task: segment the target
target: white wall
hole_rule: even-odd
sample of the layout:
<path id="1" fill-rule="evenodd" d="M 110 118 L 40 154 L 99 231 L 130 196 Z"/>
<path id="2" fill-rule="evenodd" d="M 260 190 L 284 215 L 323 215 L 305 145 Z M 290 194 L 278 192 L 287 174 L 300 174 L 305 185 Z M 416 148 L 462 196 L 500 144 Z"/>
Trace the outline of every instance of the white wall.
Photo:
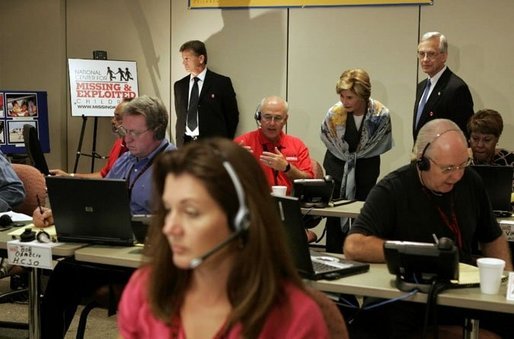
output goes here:
<path id="1" fill-rule="evenodd" d="M 379 6 L 328 8 L 205 10 L 188 10 L 186 0 L 2 0 L 0 4 L 1 38 L 3 48 L 0 54 L 0 87 L 7 89 L 29 89 L 48 90 L 49 96 L 52 153 L 47 157 L 51 167 L 71 167 L 74 163 L 81 118 L 71 118 L 68 105 L 66 59 L 70 57 L 90 58 L 93 50 L 106 49 L 111 59 L 137 60 L 141 93 L 160 96 L 170 110 L 172 121 L 171 131 L 174 135 L 173 82 L 185 76 L 178 49 L 185 40 L 202 39 L 208 46 L 209 67 L 232 78 L 237 95 L 241 116 L 238 134 L 256 128 L 252 117 L 257 104 L 264 95 L 277 94 L 288 98 L 291 109 L 288 132 L 304 139 L 317 159 L 322 161 L 324 150 L 318 136 L 320 124 L 328 107 L 338 99 L 334 89 L 337 78 L 347 68 L 362 67 L 370 73 L 372 84 L 372 96 L 385 104 L 392 112 L 395 147 L 382 158 L 382 175 L 407 162 L 412 144 L 411 128 L 417 71 L 416 47 L 419 33 L 435 29 L 446 34 L 450 43 L 448 66 L 467 82 L 473 95 L 476 110 L 486 107 L 499 110 L 506 122 L 500 145 L 514 150 L 514 116 L 511 112 L 514 102 L 511 92 L 514 87 L 513 47 L 509 39 L 514 30 L 514 2 L 510 0 L 435 0 L 433 6 Z M 98 150 L 105 154 L 112 143 L 108 119 L 100 119 Z M 90 149 L 92 131 L 90 122 L 83 151 Z M 81 159 L 81 170 L 89 169 L 89 161 Z"/>

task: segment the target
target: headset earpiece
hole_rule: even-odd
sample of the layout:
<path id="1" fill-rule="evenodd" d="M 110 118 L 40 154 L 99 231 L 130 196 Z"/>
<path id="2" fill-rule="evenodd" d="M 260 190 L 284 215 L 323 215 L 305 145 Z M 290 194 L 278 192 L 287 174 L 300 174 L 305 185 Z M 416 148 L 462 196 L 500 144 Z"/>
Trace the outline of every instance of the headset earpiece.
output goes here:
<path id="1" fill-rule="evenodd" d="M 425 155 L 424 157 L 424 152 L 421 157 L 418 159 L 416 161 L 417 166 L 420 171 L 426 171 L 430 170 L 430 161 Z"/>
<path id="2" fill-rule="evenodd" d="M 263 102 L 259 103 L 255 111 L 254 115 L 254 119 L 255 119 L 257 123 L 260 123 L 261 119 L 261 113 L 260 108 L 261 110 L 261 103 Z"/>
<path id="3" fill-rule="evenodd" d="M 41 243 L 51 243 L 52 241 L 52 239 L 48 232 L 44 231 L 45 230 L 41 230 L 37 233 L 36 237 L 37 241 Z"/>
<path id="4" fill-rule="evenodd" d="M 416 160 L 416 164 L 418 169 L 421 171 L 426 171 L 430 170 L 431 164 L 430 165 L 430 160 L 427 156 L 426 158 L 426 153 L 430 145 L 436 141 L 439 137 L 451 131 L 460 132 L 460 130 L 454 129 L 449 129 L 438 134 L 433 138 L 431 142 L 427 143 L 422 152 L 419 159 Z"/>
<path id="5" fill-rule="evenodd" d="M 227 172 L 233 184 L 238 198 L 239 206 L 233 221 L 233 225 L 236 232 L 240 232 L 245 231 L 249 228 L 250 222 L 250 214 L 245 202 L 244 195 L 244 191 L 241 183 L 237 176 L 236 172 L 232 166 L 227 160 L 223 160 L 223 165 Z"/>

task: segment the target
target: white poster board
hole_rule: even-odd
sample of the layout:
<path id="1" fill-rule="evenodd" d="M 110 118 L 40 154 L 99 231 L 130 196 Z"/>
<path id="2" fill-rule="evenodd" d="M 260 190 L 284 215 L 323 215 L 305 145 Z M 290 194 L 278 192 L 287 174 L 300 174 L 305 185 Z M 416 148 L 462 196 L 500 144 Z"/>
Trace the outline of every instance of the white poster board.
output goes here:
<path id="1" fill-rule="evenodd" d="M 123 98 L 127 97 L 132 98 L 138 96 L 137 68 L 135 61 L 104 60 L 82 59 L 68 59 L 70 88 L 71 110 L 72 116 L 111 117 L 116 106 Z"/>

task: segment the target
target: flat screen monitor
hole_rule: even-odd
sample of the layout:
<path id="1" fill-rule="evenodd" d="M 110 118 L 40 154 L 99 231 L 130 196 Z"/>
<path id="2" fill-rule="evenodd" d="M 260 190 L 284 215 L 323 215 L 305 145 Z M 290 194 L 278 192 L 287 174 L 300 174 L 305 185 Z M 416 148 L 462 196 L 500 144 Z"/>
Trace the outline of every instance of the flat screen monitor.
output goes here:
<path id="1" fill-rule="evenodd" d="M 297 197 L 304 208 L 322 208 L 327 207 L 332 198 L 334 187 L 334 180 L 329 176 L 327 176 L 323 179 L 296 179 L 293 183 L 293 196 Z"/>
<path id="2" fill-rule="evenodd" d="M 399 241 L 386 241 L 384 244 L 384 253 L 388 269 L 390 273 L 396 275 L 396 284 L 399 289 L 403 291 L 410 291 L 414 289 L 427 293 L 434 281 L 445 281 L 458 280 L 459 276 L 459 257 L 457 248 L 451 239 L 445 238 L 440 238 L 438 244 L 430 243 Z"/>

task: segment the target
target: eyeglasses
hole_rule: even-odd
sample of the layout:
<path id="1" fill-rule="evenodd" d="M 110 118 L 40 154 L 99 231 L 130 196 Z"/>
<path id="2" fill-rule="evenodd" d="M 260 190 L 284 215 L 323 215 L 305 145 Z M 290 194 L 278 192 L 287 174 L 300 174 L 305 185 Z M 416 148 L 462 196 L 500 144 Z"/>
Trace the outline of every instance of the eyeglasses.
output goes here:
<path id="1" fill-rule="evenodd" d="M 128 130 L 124 127 L 123 126 L 119 126 L 117 130 L 117 132 L 120 136 L 124 136 L 128 135 L 133 138 L 137 138 L 141 136 L 143 134 L 150 130 L 151 129 L 147 129 L 143 131 L 140 131 Z"/>
<path id="2" fill-rule="evenodd" d="M 440 54 L 440 52 L 429 51 L 429 52 L 422 51 L 418 51 L 417 53 L 417 57 L 420 59 L 424 59 L 425 57 L 430 60 L 432 60 Z"/>
<path id="3" fill-rule="evenodd" d="M 438 166 L 441 170 L 442 174 L 449 174 L 454 172 L 455 171 L 459 170 L 463 170 L 467 167 L 469 167 L 472 163 L 472 159 L 470 158 L 469 157 L 466 161 L 459 165 L 456 165 L 442 166 L 434 161 L 433 159 L 429 158 L 428 159 Z"/>
<path id="4" fill-rule="evenodd" d="M 276 121 L 274 122 L 279 123 L 283 121 L 284 119 L 284 117 L 280 115 L 276 115 L 266 114 L 262 116 L 262 119 L 267 122 Z"/>

